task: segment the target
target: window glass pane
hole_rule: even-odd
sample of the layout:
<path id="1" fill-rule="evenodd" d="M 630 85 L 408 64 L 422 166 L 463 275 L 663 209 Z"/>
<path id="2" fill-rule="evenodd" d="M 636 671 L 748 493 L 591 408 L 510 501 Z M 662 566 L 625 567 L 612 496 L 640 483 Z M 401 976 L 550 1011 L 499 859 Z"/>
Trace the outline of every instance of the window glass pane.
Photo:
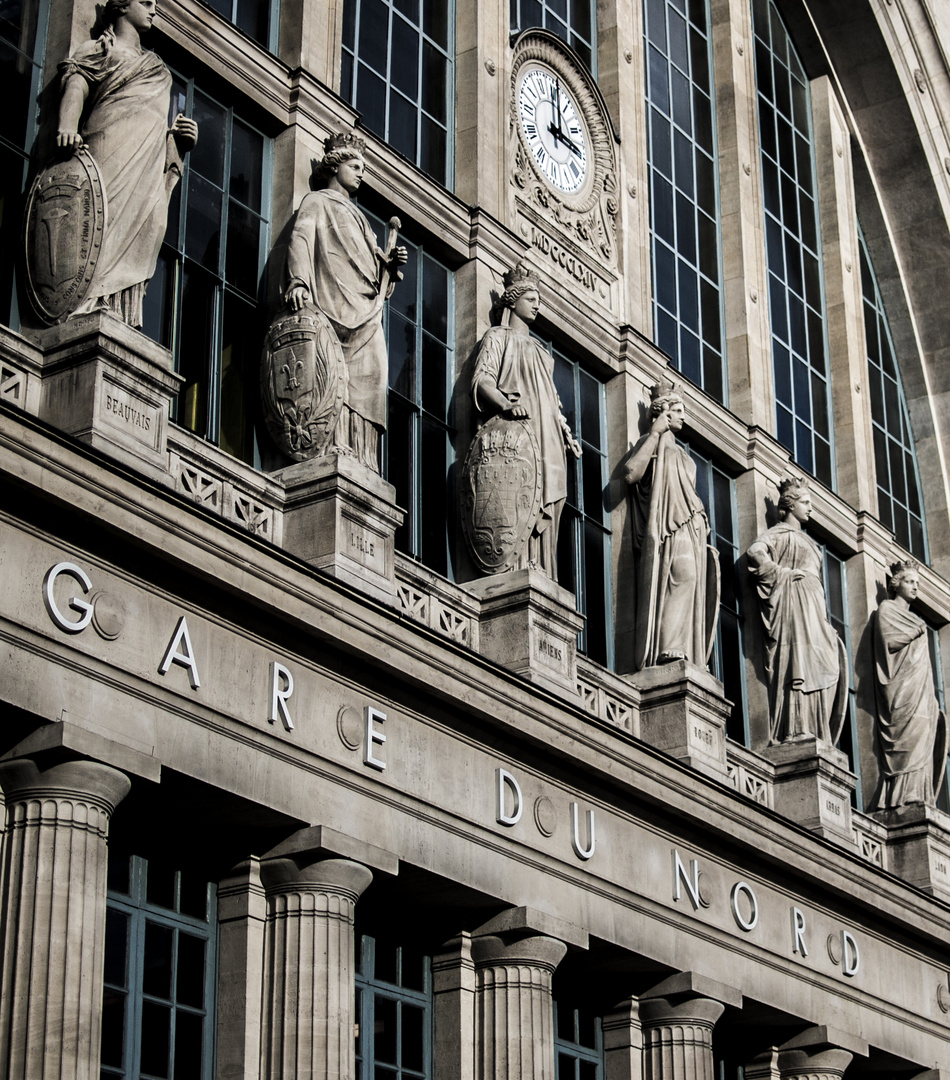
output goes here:
<path id="1" fill-rule="evenodd" d="M 201 1080 L 202 1074 L 203 1038 L 204 1021 L 202 1016 L 180 1010 L 176 1012 L 175 1026 L 174 1075 L 176 1080 Z"/>
<path id="2" fill-rule="evenodd" d="M 819 255 L 812 144 L 808 120 L 810 109 L 807 86 L 790 72 L 787 63 L 800 70 L 793 43 L 772 0 L 754 4 L 755 54 L 762 154 L 761 164 L 765 203 L 772 345 L 776 394 L 776 436 L 791 452 L 796 463 L 830 486 L 832 482 L 828 388 L 829 375 L 823 324 L 824 298 Z M 794 392 L 787 393 L 790 373 Z M 781 171 L 773 163 L 777 156 Z"/>
<path id="3" fill-rule="evenodd" d="M 168 1000 L 171 996 L 171 985 L 173 934 L 172 929 L 150 922 L 146 922 L 143 987 L 146 994 Z"/>
<path id="4" fill-rule="evenodd" d="M 141 1071 L 163 1079 L 169 1077 L 169 1063 L 171 1008 L 144 1000 L 142 1008 L 141 1035 Z"/>
<path id="5" fill-rule="evenodd" d="M 724 383 L 721 351 L 722 331 L 717 182 L 714 157 L 710 72 L 710 43 L 706 33 L 705 0 L 696 6 L 703 14 L 687 29 L 684 5 L 668 0 L 643 0 L 648 57 L 648 96 L 651 106 L 651 134 L 649 146 L 650 190 L 653 232 L 655 339 L 681 373 L 721 401 Z M 675 196 L 667 178 L 673 170 Z M 673 125 L 662 118 L 672 112 Z M 707 344 L 704 350 L 700 344 L 700 334 Z M 700 294 L 702 298 L 702 324 L 700 320 Z"/>
<path id="6" fill-rule="evenodd" d="M 232 129 L 232 142 L 230 160 L 230 195 L 259 214 L 261 208 L 262 173 L 263 167 L 263 137 L 235 119 Z"/>
<path id="7" fill-rule="evenodd" d="M 375 999 L 374 1035 L 375 1061 L 391 1064 L 398 1064 L 397 1057 L 397 1004 L 395 1000 L 376 994 Z"/>

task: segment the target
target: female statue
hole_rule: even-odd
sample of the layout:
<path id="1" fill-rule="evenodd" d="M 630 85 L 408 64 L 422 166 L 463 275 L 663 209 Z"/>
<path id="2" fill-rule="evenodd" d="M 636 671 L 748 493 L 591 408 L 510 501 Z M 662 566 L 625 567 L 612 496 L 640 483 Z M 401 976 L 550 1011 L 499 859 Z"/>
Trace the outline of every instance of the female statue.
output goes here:
<path id="1" fill-rule="evenodd" d="M 687 453 L 676 444 L 675 436 L 685 423 L 685 403 L 669 381 L 653 386 L 650 431 L 637 442 L 624 465 L 624 480 L 633 487 L 632 522 L 636 567 L 636 620 L 634 670 L 683 659 L 704 667 L 712 647 L 718 613 L 720 582 L 718 552 L 707 544 L 710 531 L 706 511 L 695 489 L 696 465 Z"/>
<path id="2" fill-rule="evenodd" d="M 769 680 L 771 716 L 770 745 L 810 735 L 835 746 L 844 720 L 848 697 L 847 653 L 828 617 L 822 578 L 822 552 L 816 543 L 802 531 L 813 510 L 806 480 L 798 478 L 782 481 L 778 506 L 779 522 L 759 537 L 747 552 L 750 570 L 756 582 L 766 634 L 766 672 Z"/>
<path id="3" fill-rule="evenodd" d="M 79 47 L 60 67 L 63 88 L 56 142 L 60 148 L 74 152 L 86 146 L 100 169 L 106 198 L 107 222 L 95 272 L 86 295 L 73 314 L 103 309 L 110 310 L 132 326 L 142 326 L 142 303 L 147 285 L 153 274 L 165 232 L 168 200 L 182 173 L 182 156 L 197 142 L 197 124 L 179 114 L 169 130 L 167 124 L 171 77 L 160 57 L 142 48 L 141 37 L 151 26 L 157 11 L 156 0 L 107 0 L 103 15 L 106 28 L 100 37 Z M 80 132 L 80 120 L 88 107 Z"/>
<path id="4" fill-rule="evenodd" d="M 525 542 L 506 562 L 505 568 L 537 568 L 556 580 L 557 541 L 560 519 L 567 494 L 566 449 L 579 458 L 582 449 L 567 425 L 553 379 L 553 358 L 540 342 L 530 336 L 529 329 L 540 309 L 539 279 L 521 263 L 504 275 L 505 290 L 493 308 L 500 317 L 500 324 L 489 329 L 480 344 L 471 381 L 475 407 L 488 419 L 497 415 L 527 423 L 534 435 L 538 446 L 541 491 L 539 510 Z M 518 507 L 508 505 L 503 468 L 485 468 L 473 475 L 473 484 L 480 488 L 472 497 L 477 522 L 472 532 L 481 535 L 511 533 Z"/>
<path id="5" fill-rule="evenodd" d="M 364 142 L 350 133 L 340 133 L 325 139 L 325 155 L 314 170 L 314 179 L 323 186 L 305 195 L 298 210 L 287 252 L 287 281 L 284 297 L 287 308 L 296 313 L 309 303 L 325 315 L 342 346 L 347 378 L 346 397 L 337 424 L 331 452 L 349 454 L 378 474 L 378 436 L 386 427 L 388 356 L 382 325 L 383 306 L 399 277 L 398 266 L 408 261 L 407 249 L 399 246 L 384 254 L 366 217 L 351 200 L 361 185 L 365 169 Z"/>
<path id="6" fill-rule="evenodd" d="M 879 605 L 874 630 L 874 643 L 878 712 L 877 734 L 882 766 L 882 781 L 876 805 L 876 809 L 890 809 L 913 803 L 934 804 L 947 760 L 947 729 L 945 716 L 939 709 L 934 690 L 933 676 L 925 623 L 909 609 L 919 590 L 918 566 L 914 561 L 894 563 L 887 580 L 887 597 Z"/>

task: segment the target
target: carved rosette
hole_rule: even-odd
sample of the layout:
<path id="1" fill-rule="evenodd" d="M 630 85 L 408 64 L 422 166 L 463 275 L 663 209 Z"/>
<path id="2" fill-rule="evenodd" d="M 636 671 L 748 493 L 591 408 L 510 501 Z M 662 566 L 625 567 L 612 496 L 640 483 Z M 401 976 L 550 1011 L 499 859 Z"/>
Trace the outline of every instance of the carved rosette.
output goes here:
<path id="1" fill-rule="evenodd" d="M 531 30 L 522 35 L 516 43 L 511 74 L 509 125 L 509 145 L 511 149 L 510 177 L 517 199 L 559 227 L 566 236 L 591 256 L 599 267 L 615 268 L 617 260 L 617 217 L 619 210 L 619 184 L 614 141 L 602 96 L 595 82 L 570 49 L 554 35 L 545 31 Z M 519 75 L 526 63 L 540 63 L 552 69 L 568 86 L 581 113 L 590 138 L 590 178 L 576 194 L 559 193 L 547 182 L 524 145 L 518 116 L 517 93 Z"/>
<path id="2" fill-rule="evenodd" d="M 295 314 L 284 310 L 272 323 L 265 340 L 262 359 L 261 388 L 265 424 L 273 440 L 284 453 L 295 461 L 303 461 L 324 455 L 332 441 L 345 399 L 347 384 L 346 366 L 338 337 L 324 314 L 312 304 L 306 304 Z"/>

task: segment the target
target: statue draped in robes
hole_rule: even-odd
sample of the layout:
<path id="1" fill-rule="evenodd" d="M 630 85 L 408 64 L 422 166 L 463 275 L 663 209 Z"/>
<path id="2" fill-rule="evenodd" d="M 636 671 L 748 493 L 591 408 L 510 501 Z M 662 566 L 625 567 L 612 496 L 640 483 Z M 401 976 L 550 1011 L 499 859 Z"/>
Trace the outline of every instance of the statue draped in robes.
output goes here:
<path id="1" fill-rule="evenodd" d="M 877 735 L 882 767 L 881 785 L 876 804 L 876 809 L 890 809 L 913 803 L 934 805 L 947 759 L 947 726 L 934 692 L 933 673 L 925 622 L 910 610 L 910 604 L 917 596 L 919 580 L 917 563 L 895 563 L 887 582 L 888 597 L 879 605 L 874 628 L 874 648 L 878 711 Z"/>
<path id="2" fill-rule="evenodd" d="M 539 460 L 535 466 L 540 472 L 540 500 L 534 520 L 519 521 L 518 513 L 530 500 L 515 493 L 507 499 L 501 479 L 492 491 L 484 491 L 487 476 L 499 477 L 499 469 L 469 470 L 468 484 L 484 489 L 472 492 L 468 502 L 475 521 L 464 523 L 480 567 L 487 572 L 525 568 L 540 569 L 556 581 L 557 540 L 561 515 L 567 495 L 566 450 L 580 458 L 581 449 L 567 425 L 553 379 L 554 362 L 551 353 L 528 332 L 540 309 L 539 280 L 527 267 L 520 263 L 504 276 L 505 290 L 494 307 L 501 315 L 501 325 L 490 328 L 479 345 L 472 378 L 472 393 L 476 409 L 487 419 L 497 416 L 529 426 Z M 479 556 L 475 534 L 494 537 L 496 554 L 509 539 L 511 545 L 502 561 L 495 567 Z M 476 435 L 473 451 L 481 436 Z"/>
<path id="3" fill-rule="evenodd" d="M 686 421 L 684 403 L 669 381 L 655 385 L 652 392 L 651 429 L 634 447 L 625 464 L 624 479 L 632 489 L 632 525 L 635 560 L 635 670 L 682 659 L 699 666 L 705 666 L 714 642 L 720 592 L 718 552 L 708 544 L 710 529 L 705 509 L 695 489 L 696 464 L 674 439 Z"/>
<path id="4" fill-rule="evenodd" d="M 813 735 L 834 747 L 840 735 L 848 700 L 848 668 L 845 647 L 828 618 L 822 575 L 822 552 L 818 545 L 801 529 L 812 513 L 810 493 L 804 480 L 794 479 L 781 482 L 778 509 L 780 522 L 760 536 L 746 554 L 757 589 L 766 636 L 765 664 L 770 694 L 770 745 Z"/>
<path id="5" fill-rule="evenodd" d="M 383 306 L 401 275 L 396 268 L 408 259 L 406 248 L 395 246 L 393 236 L 386 252 L 382 251 L 365 215 L 351 200 L 360 187 L 365 169 L 363 141 L 346 132 L 325 139 L 325 156 L 315 169 L 314 177 L 326 185 L 305 195 L 298 210 L 287 251 L 285 303 L 293 313 L 313 304 L 328 320 L 343 350 L 347 382 L 345 399 L 328 452 L 351 455 L 373 471 L 379 473 L 378 446 L 379 434 L 385 430 L 387 415 L 388 353 L 382 326 Z"/>
<path id="6" fill-rule="evenodd" d="M 104 187 L 107 220 L 96 268 L 84 298 L 72 314 L 108 309 L 133 327 L 141 326 L 143 301 L 147 284 L 153 275 L 166 228 L 168 200 L 182 173 L 182 157 L 197 141 L 197 124 L 180 115 L 168 129 L 171 75 L 158 55 L 141 47 L 140 38 L 149 28 L 156 11 L 155 0 L 109 0 L 103 13 L 106 29 L 98 39 L 82 44 L 60 67 L 62 96 L 57 143 L 62 149 L 77 150 L 85 145 L 98 166 Z M 86 114 L 79 134 L 79 121 Z"/>

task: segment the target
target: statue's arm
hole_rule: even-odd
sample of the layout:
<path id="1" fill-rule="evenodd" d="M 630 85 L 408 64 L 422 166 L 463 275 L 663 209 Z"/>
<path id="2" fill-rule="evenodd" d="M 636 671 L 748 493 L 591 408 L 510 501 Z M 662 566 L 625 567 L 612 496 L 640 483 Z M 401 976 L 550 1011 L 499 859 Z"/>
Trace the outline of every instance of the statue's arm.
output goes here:
<path id="1" fill-rule="evenodd" d="M 81 116 L 89 91 L 89 86 L 86 80 L 81 74 L 73 73 L 66 78 L 60 105 L 56 143 L 58 147 L 75 151 L 83 147 L 83 141 L 78 129 Z"/>
<path id="2" fill-rule="evenodd" d="M 314 264 L 317 257 L 316 218 L 316 205 L 311 197 L 305 196 L 298 210 L 287 249 L 287 276 L 288 282 L 284 296 L 285 303 L 293 311 L 297 311 L 311 299 L 308 282 L 314 271 Z"/>
<path id="3" fill-rule="evenodd" d="M 483 339 L 476 360 L 472 383 L 473 398 L 477 409 L 491 416 L 508 410 L 513 418 L 528 418 L 527 409 L 517 401 L 513 401 L 498 387 L 498 379 L 501 366 L 502 346 L 496 339 L 496 333 L 489 331 Z"/>

